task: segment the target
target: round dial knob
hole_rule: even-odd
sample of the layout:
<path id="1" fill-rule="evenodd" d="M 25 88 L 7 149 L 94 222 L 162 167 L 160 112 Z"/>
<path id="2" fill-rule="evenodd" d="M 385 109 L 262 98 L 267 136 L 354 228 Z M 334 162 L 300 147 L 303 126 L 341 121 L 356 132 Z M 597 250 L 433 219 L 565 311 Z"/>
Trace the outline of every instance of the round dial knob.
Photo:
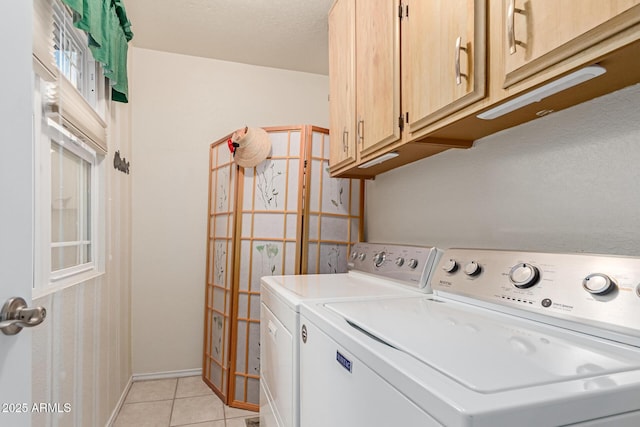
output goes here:
<path id="1" fill-rule="evenodd" d="M 583 287 L 588 293 L 599 295 L 603 295 L 608 293 L 615 289 L 616 285 L 610 277 L 605 274 L 599 273 L 595 273 L 587 276 L 583 281 Z"/>
<path id="2" fill-rule="evenodd" d="M 403 265 L 405 261 L 404 258 L 400 257 L 398 257 L 397 259 L 396 257 L 395 264 L 399 267 Z"/>
<path id="3" fill-rule="evenodd" d="M 509 274 L 509 278 L 515 287 L 523 289 L 528 288 L 536 284 L 540 276 L 538 268 L 530 264 L 525 263 L 521 263 L 516 265 L 512 267 Z"/>
<path id="4" fill-rule="evenodd" d="M 364 261 L 366 257 L 366 253 L 362 252 L 364 253 L 360 253 L 359 257 L 358 257 L 360 261 Z"/>
<path id="5" fill-rule="evenodd" d="M 476 261 L 472 261 L 465 265 L 464 269 L 464 273 L 469 276 L 475 276 L 481 273 L 481 267 Z"/>
<path id="6" fill-rule="evenodd" d="M 350 256 L 352 260 L 354 260 L 358 257 L 358 253 L 355 251 L 354 250 L 351 254 L 351 256 Z"/>
<path id="7" fill-rule="evenodd" d="M 412 269 L 415 269 L 418 265 L 418 260 L 416 259 L 411 258 L 408 262 L 408 267 Z"/>
<path id="8" fill-rule="evenodd" d="M 450 273 L 451 273 L 455 272 L 458 268 L 458 263 L 453 259 L 449 259 L 443 263 L 442 268 L 445 272 Z"/>
<path id="9" fill-rule="evenodd" d="M 385 252 L 379 252 L 374 255 L 373 262 L 376 267 L 380 267 L 384 262 L 386 258 L 386 256 Z"/>

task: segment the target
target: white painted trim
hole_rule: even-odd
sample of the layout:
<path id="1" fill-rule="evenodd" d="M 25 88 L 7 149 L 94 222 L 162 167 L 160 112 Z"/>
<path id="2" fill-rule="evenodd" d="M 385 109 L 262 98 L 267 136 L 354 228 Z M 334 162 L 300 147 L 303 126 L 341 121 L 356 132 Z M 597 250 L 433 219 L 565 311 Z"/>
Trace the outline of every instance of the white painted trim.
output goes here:
<path id="1" fill-rule="evenodd" d="M 36 299 L 44 297 L 50 295 L 55 294 L 61 291 L 71 287 L 80 285 L 84 285 L 93 280 L 101 277 L 106 275 L 105 271 L 96 271 L 95 269 L 87 273 L 78 275 L 76 280 L 74 280 L 68 283 L 64 283 L 56 286 L 52 286 L 40 288 L 34 288 L 32 292 L 32 299 Z"/>
<path id="2" fill-rule="evenodd" d="M 193 369 L 173 371 L 159 372 L 155 373 L 135 374 L 132 375 L 132 382 L 158 379 L 175 378 L 193 376 L 197 376 L 202 375 L 202 368 Z"/>
<path id="3" fill-rule="evenodd" d="M 111 427 L 115 421 L 117 416 L 121 409 L 123 405 L 127 395 L 132 385 L 133 381 L 133 377 L 130 377 L 128 382 L 123 391 L 118 402 L 115 407 L 110 417 L 107 421 L 105 427 Z"/>

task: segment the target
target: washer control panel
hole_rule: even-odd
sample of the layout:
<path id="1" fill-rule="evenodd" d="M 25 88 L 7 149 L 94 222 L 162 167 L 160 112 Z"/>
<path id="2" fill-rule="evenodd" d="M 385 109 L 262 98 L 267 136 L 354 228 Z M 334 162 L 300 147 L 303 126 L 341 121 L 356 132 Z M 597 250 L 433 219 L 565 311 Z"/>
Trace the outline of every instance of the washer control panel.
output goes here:
<path id="1" fill-rule="evenodd" d="M 467 249 L 451 249 L 445 251 L 433 275 L 431 283 L 434 293 L 442 296 L 459 297 L 468 302 L 488 302 L 495 308 L 506 307 L 536 313 L 535 316 L 548 316 L 640 338 L 640 258 L 615 256 L 583 254 L 563 254 Z"/>
<path id="2" fill-rule="evenodd" d="M 360 242 L 354 245 L 350 254 L 348 264 L 348 269 L 367 273 L 404 282 L 426 292 L 430 292 L 428 285 L 429 278 L 439 260 L 442 251 L 434 247 L 371 243 Z"/>

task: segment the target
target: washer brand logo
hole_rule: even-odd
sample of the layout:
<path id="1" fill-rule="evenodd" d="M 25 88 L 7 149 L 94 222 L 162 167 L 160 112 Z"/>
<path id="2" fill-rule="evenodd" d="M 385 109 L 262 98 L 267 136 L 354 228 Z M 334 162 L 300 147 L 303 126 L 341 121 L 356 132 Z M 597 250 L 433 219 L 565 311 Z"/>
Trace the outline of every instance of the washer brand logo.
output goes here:
<path id="1" fill-rule="evenodd" d="M 336 359 L 340 365 L 342 365 L 345 369 L 351 373 L 352 371 L 352 362 L 349 360 L 343 355 L 338 351 L 336 353 Z"/>
<path id="2" fill-rule="evenodd" d="M 439 283 L 444 286 L 452 286 L 452 283 L 448 281 L 440 280 Z"/>
<path id="3" fill-rule="evenodd" d="M 302 339 L 303 343 L 306 343 L 307 341 L 307 329 L 306 325 L 302 325 L 301 334 Z"/>

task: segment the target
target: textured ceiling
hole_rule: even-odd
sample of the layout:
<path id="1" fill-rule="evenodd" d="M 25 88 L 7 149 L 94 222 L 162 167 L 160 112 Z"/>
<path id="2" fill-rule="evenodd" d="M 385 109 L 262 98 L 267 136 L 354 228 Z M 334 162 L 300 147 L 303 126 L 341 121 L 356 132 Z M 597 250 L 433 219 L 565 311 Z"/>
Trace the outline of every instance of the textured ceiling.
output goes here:
<path id="1" fill-rule="evenodd" d="M 328 11 L 334 0 L 123 0 L 135 35 L 131 44 L 137 47 L 236 62 L 328 75 L 327 22 Z"/>

